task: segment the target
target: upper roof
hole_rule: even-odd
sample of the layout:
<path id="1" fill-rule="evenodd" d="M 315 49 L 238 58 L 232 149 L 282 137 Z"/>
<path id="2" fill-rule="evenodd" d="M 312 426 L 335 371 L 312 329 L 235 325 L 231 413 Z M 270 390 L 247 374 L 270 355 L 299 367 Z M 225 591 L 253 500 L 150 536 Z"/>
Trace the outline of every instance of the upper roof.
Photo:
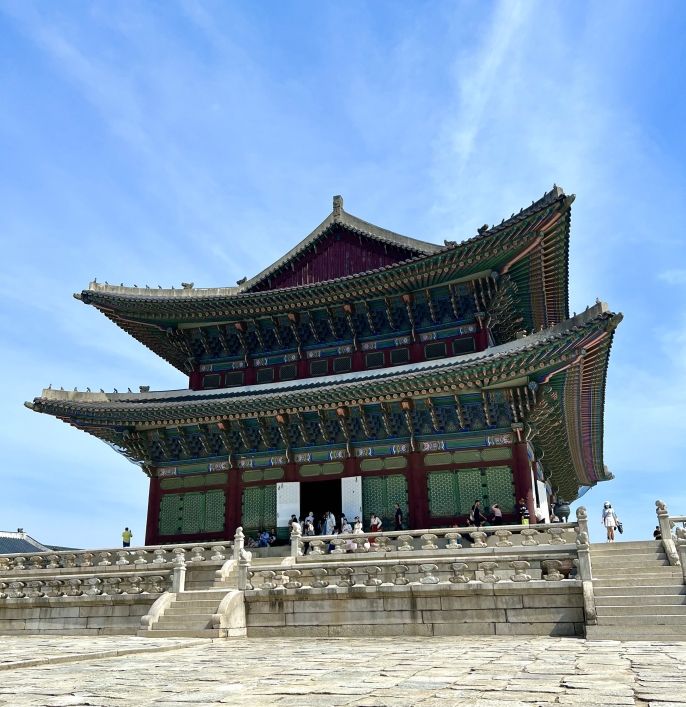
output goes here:
<path id="1" fill-rule="evenodd" d="M 201 326 L 205 323 L 239 321 L 337 305 L 396 295 L 466 278 L 497 274 L 512 288 L 500 299 L 511 303 L 524 318 L 523 328 L 533 330 L 568 318 L 568 248 L 571 204 L 574 198 L 556 186 L 541 198 L 497 226 L 479 229 L 479 234 L 460 243 L 448 242 L 441 246 L 399 235 L 372 225 L 345 212 L 340 201 L 324 222 L 287 254 L 253 278 L 236 287 L 199 289 L 189 283 L 182 289 L 157 289 L 117 286 L 93 282 L 75 297 L 96 307 L 119 326 L 181 370 L 188 371 L 188 355 L 168 334 L 178 325 Z M 270 278 L 278 279 L 300 259 L 311 256 L 318 243 L 330 233 L 332 228 L 344 228 L 347 232 L 358 233 L 370 243 L 383 243 L 397 250 L 388 264 L 326 280 L 268 289 Z"/>

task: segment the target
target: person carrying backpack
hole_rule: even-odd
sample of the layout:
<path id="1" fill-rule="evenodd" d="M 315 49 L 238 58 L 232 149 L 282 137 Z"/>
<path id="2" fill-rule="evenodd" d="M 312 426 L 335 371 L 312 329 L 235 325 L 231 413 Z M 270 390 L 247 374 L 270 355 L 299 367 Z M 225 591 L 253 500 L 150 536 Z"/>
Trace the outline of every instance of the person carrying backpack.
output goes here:
<path id="1" fill-rule="evenodd" d="M 621 524 L 614 510 L 609 502 L 605 502 L 602 513 L 602 523 L 606 529 L 607 533 L 607 542 L 615 542 L 615 529 L 618 529 Z"/>

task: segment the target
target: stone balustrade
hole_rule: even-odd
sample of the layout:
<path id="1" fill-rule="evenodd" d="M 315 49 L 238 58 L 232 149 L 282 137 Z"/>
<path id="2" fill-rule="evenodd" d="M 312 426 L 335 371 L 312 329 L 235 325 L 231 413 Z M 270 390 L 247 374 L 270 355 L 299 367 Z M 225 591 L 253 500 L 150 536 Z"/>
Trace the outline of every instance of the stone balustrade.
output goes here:
<path id="1" fill-rule="evenodd" d="M 546 547 L 575 544 L 582 529 L 578 523 L 520 525 L 455 528 L 443 528 L 372 533 L 361 533 L 313 536 L 303 536 L 297 531 L 291 535 L 291 556 L 298 562 L 338 561 L 343 554 L 366 554 L 384 556 L 391 554 L 451 554 L 470 550 L 485 551 L 496 551 L 501 549 Z"/>
<path id="2" fill-rule="evenodd" d="M 101 595 L 112 596 L 126 594 L 130 595 L 143 594 L 161 594 L 171 588 L 171 573 L 167 570 L 159 573 L 154 572 L 130 573 L 125 574 L 99 573 L 86 576 L 64 576 L 48 579 L 0 580 L 0 602 L 15 599 L 28 599 L 87 596 L 95 597 Z"/>
<path id="3" fill-rule="evenodd" d="M 665 502 L 658 500 L 655 502 L 656 508 L 656 512 L 661 535 L 661 541 L 670 565 L 677 566 L 682 564 L 679 557 L 679 552 L 677 548 L 677 539 L 671 530 L 680 524 L 686 524 L 686 516 L 670 516 Z"/>
<path id="4" fill-rule="evenodd" d="M 0 555 L 0 578 L 17 575 L 80 573 L 129 571 L 138 573 L 143 567 L 155 568 L 170 567 L 181 562 L 193 565 L 205 562 L 222 563 L 233 554 L 233 541 L 182 544 L 128 548 L 43 552 Z"/>
<path id="5" fill-rule="evenodd" d="M 369 557 L 371 561 L 357 560 L 352 557 L 347 561 L 339 556 L 335 564 L 321 562 L 317 563 L 250 568 L 247 573 L 246 592 L 271 592 L 280 593 L 287 590 L 326 591 L 364 587 L 381 587 L 441 584 L 445 586 L 463 584 L 476 585 L 514 582 L 523 583 L 539 580 L 548 582 L 557 581 L 577 581 L 576 554 L 573 550 L 554 550 L 548 547 L 548 554 L 537 553 L 536 557 L 531 557 L 525 552 L 514 553 L 510 551 L 500 557 L 493 556 L 471 557 L 461 561 L 446 557 L 434 556 L 430 559 L 408 558 L 401 560 L 385 559 L 379 556 Z"/>

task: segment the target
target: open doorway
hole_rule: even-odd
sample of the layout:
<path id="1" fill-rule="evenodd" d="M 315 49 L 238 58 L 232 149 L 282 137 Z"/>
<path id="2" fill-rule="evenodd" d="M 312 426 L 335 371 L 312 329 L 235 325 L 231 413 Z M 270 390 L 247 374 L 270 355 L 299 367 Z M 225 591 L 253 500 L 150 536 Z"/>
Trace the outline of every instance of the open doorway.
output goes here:
<path id="1" fill-rule="evenodd" d="M 315 519 L 315 531 L 319 532 L 318 526 L 323 516 L 327 511 L 331 511 L 336 519 L 337 527 L 340 522 L 342 504 L 341 489 L 341 480 L 333 480 L 300 482 L 300 517 L 304 518 L 312 511 Z"/>

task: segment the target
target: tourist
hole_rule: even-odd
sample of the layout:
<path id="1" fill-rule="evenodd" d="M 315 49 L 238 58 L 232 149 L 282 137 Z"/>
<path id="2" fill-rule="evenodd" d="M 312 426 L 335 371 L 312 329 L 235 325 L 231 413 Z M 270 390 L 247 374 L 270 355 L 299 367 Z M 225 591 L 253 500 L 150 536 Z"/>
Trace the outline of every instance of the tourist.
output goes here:
<path id="1" fill-rule="evenodd" d="M 499 504 L 497 502 L 491 506 L 492 520 L 494 525 L 503 525 L 503 516 L 502 511 Z"/>
<path id="2" fill-rule="evenodd" d="M 606 529 L 607 533 L 607 542 L 615 542 L 615 530 L 618 524 L 618 518 L 610 502 L 605 502 L 604 505 L 602 515 L 602 523 Z"/>
<path id="3" fill-rule="evenodd" d="M 359 516 L 356 516 L 354 521 L 353 528 L 353 533 L 355 534 L 359 534 L 363 533 L 362 524 L 362 523 Z"/>
<path id="4" fill-rule="evenodd" d="M 348 535 L 353 533 L 353 529 L 351 525 L 347 519 L 345 519 L 345 522 L 342 526 L 342 534 Z M 346 552 L 353 552 L 355 548 L 355 544 L 352 538 L 347 538 L 345 544 L 345 548 Z"/>
<path id="5" fill-rule="evenodd" d="M 476 499 L 471 509 L 469 519 L 472 524 L 476 527 L 481 527 L 487 520 L 483 513 L 480 499 Z"/>
<path id="6" fill-rule="evenodd" d="M 403 514 L 400 506 L 397 502 L 395 505 L 394 521 L 395 523 L 395 531 L 399 531 L 402 530 L 403 518 Z"/>
<path id="7" fill-rule="evenodd" d="M 307 515 L 304 520 L 305 523 L 310 522 L 313 524 L 315 519 L 313 511 L 310 511 Z"/>
<path id="8" fill-rule="evenodd" d="M 517 505 L 517 511 L 522 525 L 529 525 L 530 516 L 527 504 L 524 498 L 519 498 Z"/>
<path id="9" fill-rule="evenodd" d="M 130 547 L 131 539 L 133 535 L 132 531 L 126 526 L 122 534 L 122 543 L 123 547 Z"/>
<path id="10" fill-rule="evenodd" d="M 304 537 L 313 537 L 315 534 L 315 529 L 313 521 L 307 519 L 304 523 L 302 533 Z M 304 543 L 304 554 L 307 554 L 310 549 L 310 542 Z"/>
<path id="11" fill-rule="evenodd" d="M 258 548 L 264 548 L 269 547 L 270 543 L 270 534 L 267 530 L 263 529 L 260 533 L 258 539 Z"/>
<path id="12" fill-rule="evenodd" d="M 656 540 L 660 540 L 662 539 L 662 535 L 661 530 L 659 525 L 658 524 L 653 532 L 653 538 Z"/>
<path id="13" fill-rule="evenodd" d="M 289 532 L 289 536 L 293 531 L 293 524 L 298 522 L 297 516 L 294 514 L 292 514 L 288 523 Z"/>
<path id="14" fill-rule="evenodd" d="M 348 523 L 346 516 L 342 513 L 341 515 L 339 527 L 341 530 L 341 532 L 345 532 L 343 528 L 347 522 Z"/>
<path id="15" fill-rule="evenodd" d="M 273 527 L 269 532 L 269 544 L 270 546 L 274 544 L 277 538 L 275 529 Z"/>
<path id="16" fill-rule="evenodd" d="M 329 535 L 333 534 L 336 525 L 335 516 L 331 511 L 327 511 L 325 515 L 325 534 Z"/>

